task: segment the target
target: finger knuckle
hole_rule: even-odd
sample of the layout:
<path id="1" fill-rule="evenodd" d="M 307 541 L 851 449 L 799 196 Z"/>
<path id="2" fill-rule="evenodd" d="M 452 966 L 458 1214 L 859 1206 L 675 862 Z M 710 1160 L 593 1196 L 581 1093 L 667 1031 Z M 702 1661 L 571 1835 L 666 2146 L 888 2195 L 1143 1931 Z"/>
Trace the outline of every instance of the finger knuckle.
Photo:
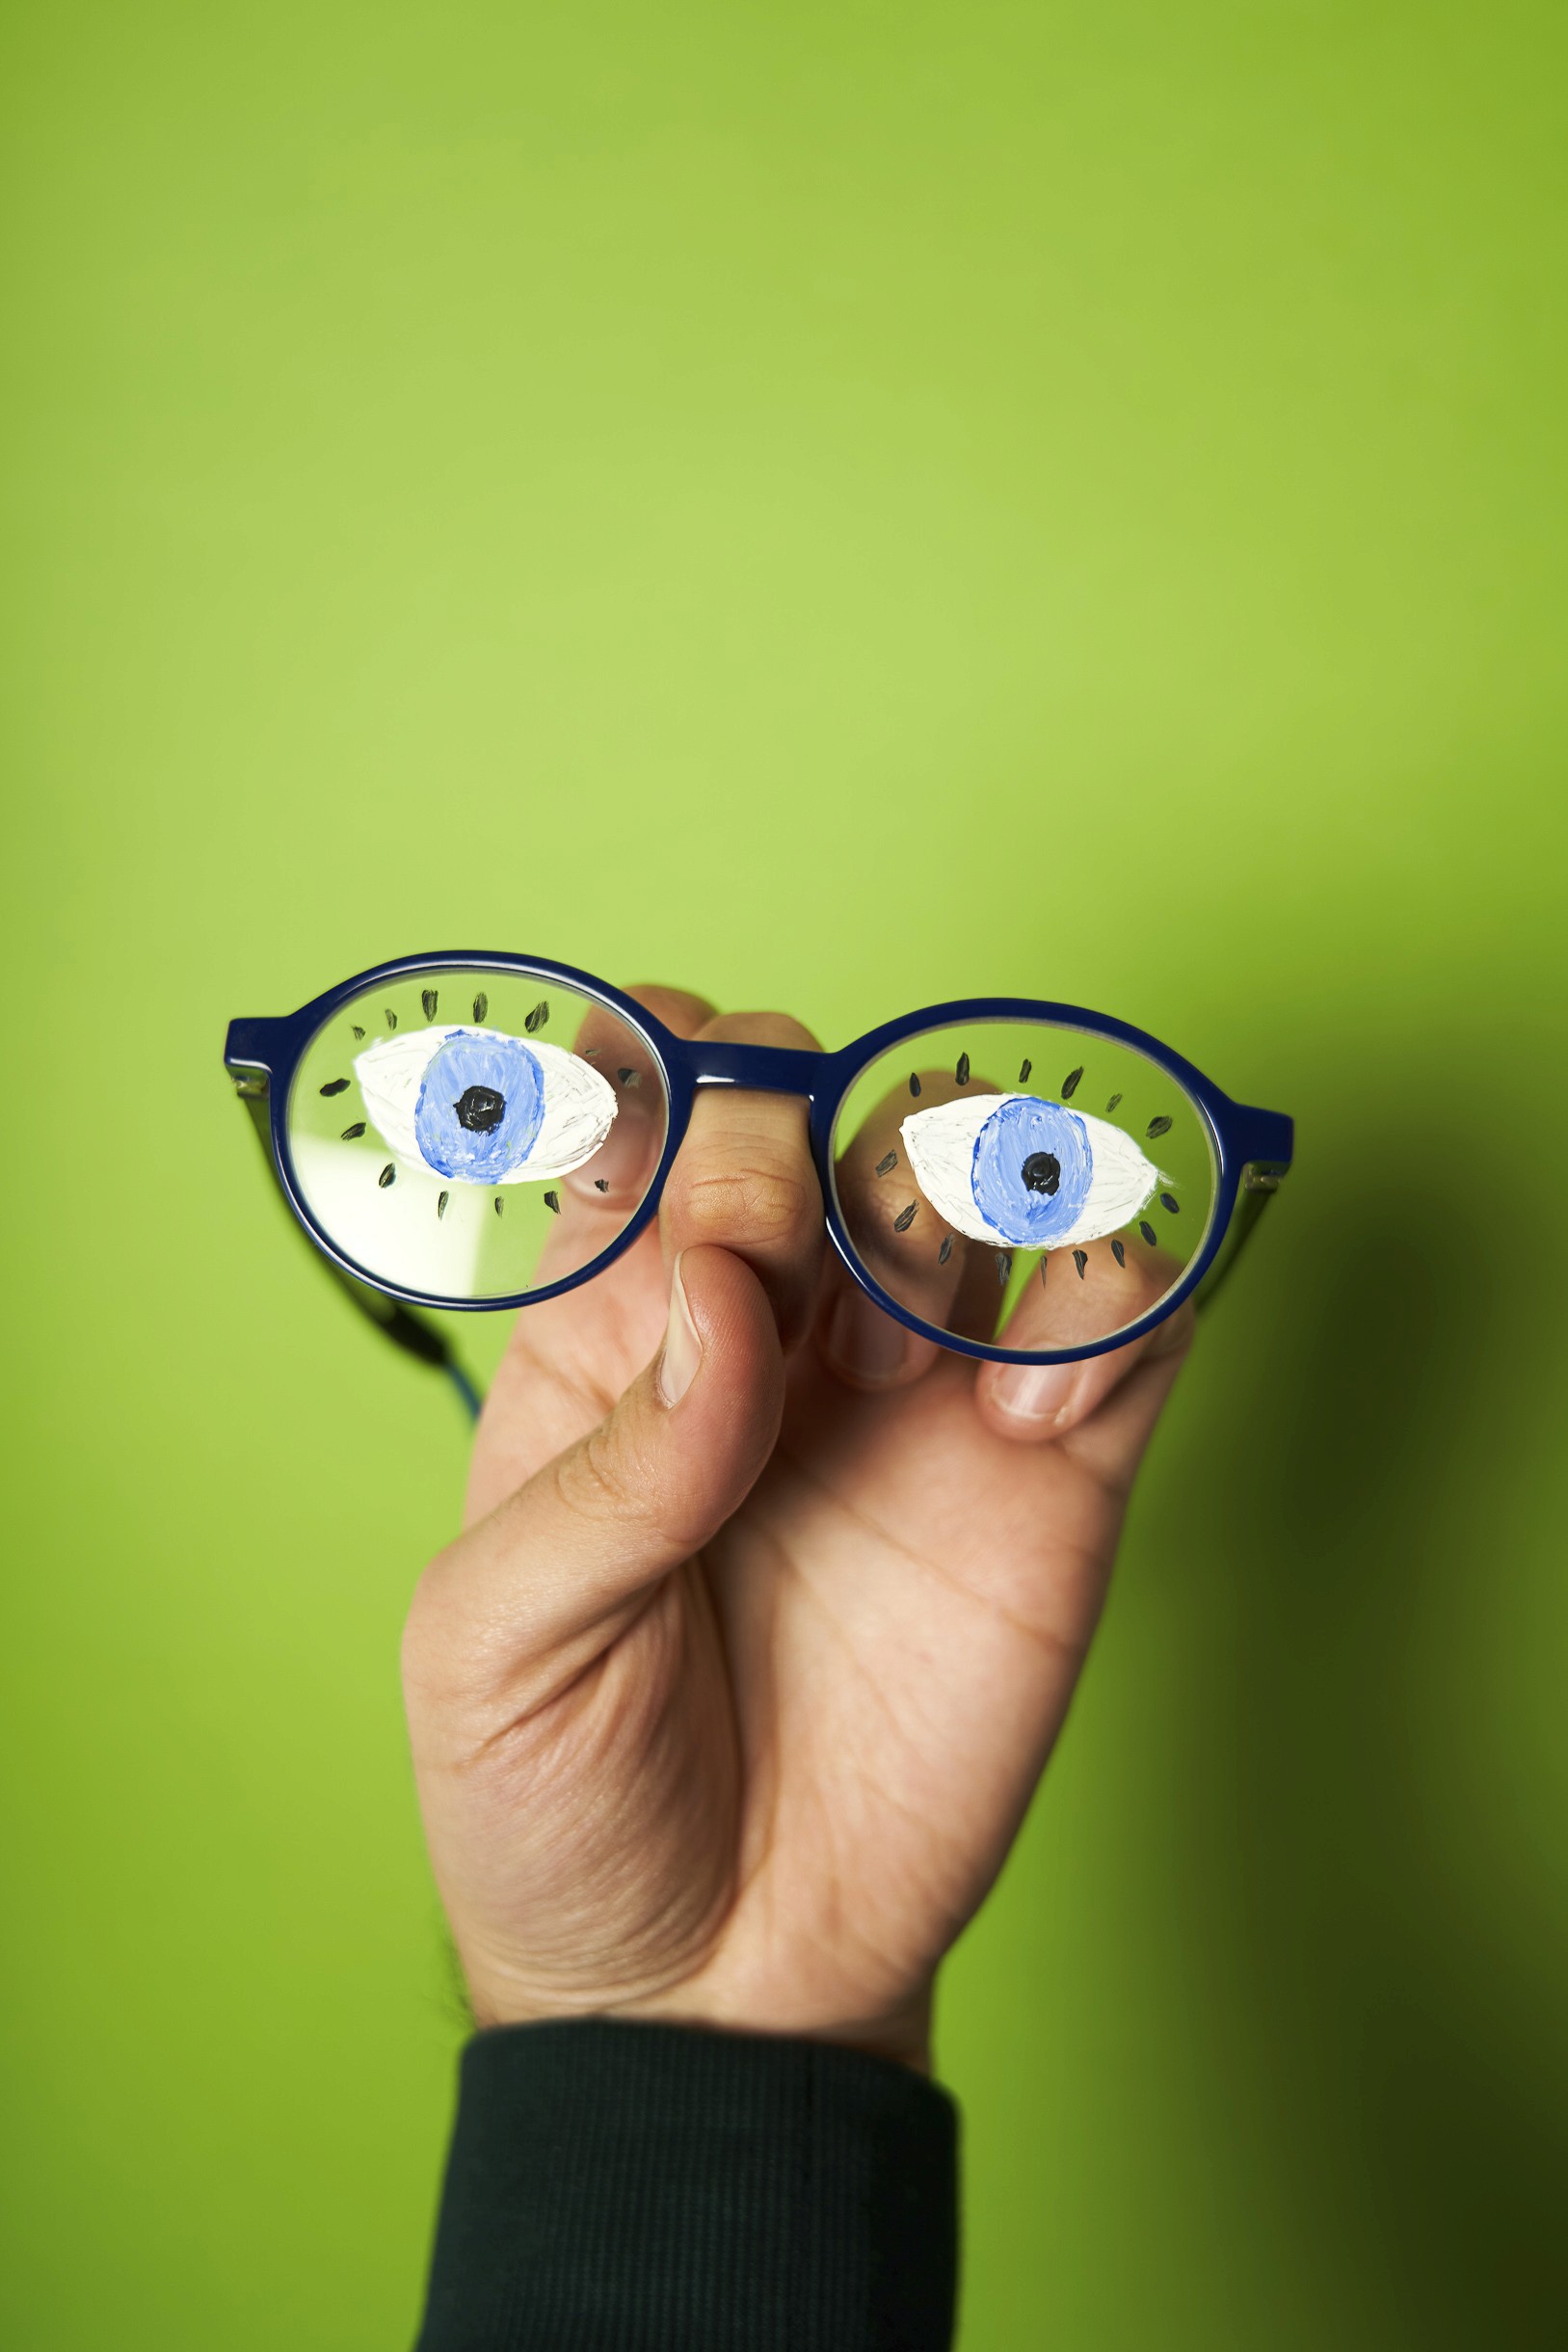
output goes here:
<path id="1" fill-rule="evenodd" d="M 597 1539 L 629 1537 L 644 1547 L 651 1542 L 673 1556 L 691 1548 L 699 1537 L 687 1526 L 679 1481 L 658 1476 L 653 1459 L 629 1441 L 625 1429 L 606 1424 L 559 1459 L 553 1468 L 558 1501 L 581 1528 L 593 1530 Z"/>
<path id="2" fill-rule="evenodd" d="M 1183 1357 L 1191 1348 L 1196 1332 L 1196 1317 L 1190 1299 L 1156 1329 L 1150 1349 L 1153 1357 Z"/>
<path id="3" fill-rule="evenodd" d="M 795 1050 L 821 1051 L 819 1042 L 812 1031 L 791 1015 L 777 1010 L 717 1016 L 707 1023 L 703 1034 L 720 1041 L 773 1046 Z"/>
<path id="4" fill-rule="evenodd" d="M 685 1180 L 678 1207 L 691 1240 L 724 1244 L 743 1241 L 758 1245 L 784 1244 L 798 1240 L 816 1216 L 807 1178 L 776 1164 L 751 1163 L 695 1172 Z"/>
<path id="5" fill-rule="evenodd" d="M 640 1491 L 641 1482 L 629 1474 L 624 1453 L 607 1425 L 592 1431 L 576 1446 L 571 1448 L 552 1464 L 553 1480 L 560 1504 L 571 1517 L 597 1527 L 623 1527 L 638 1522 L 645 1514 Z"/>
<path id="6" fill-rule="evenodd" d="M 687 1035 L 698 1031 L 714 1017 L 712 1007 L 705 999 L 692 992 L 659 983 L 643 983 L 630 988 L 627 993 L 646 1010 L 678 1034 Z"/>

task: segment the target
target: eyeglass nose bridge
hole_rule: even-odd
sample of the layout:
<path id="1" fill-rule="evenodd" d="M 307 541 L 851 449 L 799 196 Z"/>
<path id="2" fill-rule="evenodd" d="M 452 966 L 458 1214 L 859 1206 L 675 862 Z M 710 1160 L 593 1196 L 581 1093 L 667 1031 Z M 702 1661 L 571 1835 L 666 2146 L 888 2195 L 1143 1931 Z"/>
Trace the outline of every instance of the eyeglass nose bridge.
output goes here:
<path id="1" fill-rule="evenodd" d="M 822 1052 L 714 1040 L 682 1041 L 681 1054 L 694 1083 L 699 1086 L 728 1086 L 798 1095 L 813 1102 L 827 1084 L 833 1057 Z"/>

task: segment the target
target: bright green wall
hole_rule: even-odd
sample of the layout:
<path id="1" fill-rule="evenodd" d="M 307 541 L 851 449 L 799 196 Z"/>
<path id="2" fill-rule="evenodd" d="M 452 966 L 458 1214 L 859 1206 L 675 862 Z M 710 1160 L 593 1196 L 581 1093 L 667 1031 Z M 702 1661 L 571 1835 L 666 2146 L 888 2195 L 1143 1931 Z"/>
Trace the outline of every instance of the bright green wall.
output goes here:
<path id="1" fill-rule="evenodd" d="M 0 2339 L 21 2347 L 380 2348 L 405 2341 L 416 2305 L 458 2036 L 403 1755 L 395 1644 L 411 1579 L 454 1522 L 465 1440 L 449 1400 L 374 1347 L 289 1239 L 218 1063 L 227 1015 L 281 1009 L 385 953 L 506 945 L 801 1013 L 832 1043 L 913 1003 L 981 989 L 1063 995 L 1146 1024 L 1240 1093 L 1298 1113 L 1302 1161 L 1188 1374 L 1139 1490 L 1111 1615 L 1064 1746 L 999 1893 L 947 1972 L 941 2057 L 968 2113 L 967 2351 L 1366 2352 L 1561 2342 L 1568 2329 L 1557 2239 L 1568 2089 L 1562 1415 L 1563 915 L 1564 13 L 1545 0 L 1122 0 L 1105 7 L 719 0 L 560 6 L 33 0 L 4 19 L 6 618 L 5 1098 L 4 2065 Z"/>

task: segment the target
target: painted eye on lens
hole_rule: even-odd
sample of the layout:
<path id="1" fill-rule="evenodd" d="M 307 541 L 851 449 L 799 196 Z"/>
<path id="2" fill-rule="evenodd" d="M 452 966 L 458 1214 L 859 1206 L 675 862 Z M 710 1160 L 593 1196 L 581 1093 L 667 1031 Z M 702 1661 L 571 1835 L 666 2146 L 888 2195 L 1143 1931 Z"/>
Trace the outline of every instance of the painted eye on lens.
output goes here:
<path id="1" fill-rule="evenodd" d="M 480 1027 L 409 1030 L 382 1040 L 356 1057 L 354 1067 L 369 1120 L 399 1162 L 452 1182 L 490 1186 L 545 1180 L 566 1174 L 593 1157 L 607 1136 L 618 1108 L 614 1089 L 586 1060 L 561 1048 Z"/>
<path id="2" fill-rule="evenodd" d="M 990 1094 L 952 1101 L 905 1117 L 900 1130 L 917 1186 L 942 1217 L 966 1237 L 987 1243 L 1049 1250 L 1086 1243 L 1115 1231 L 1138 1216 L 1162 1182 L 1161 1174 L 1130 1137 L 1104 1119 L 1024 1094 Z"/>

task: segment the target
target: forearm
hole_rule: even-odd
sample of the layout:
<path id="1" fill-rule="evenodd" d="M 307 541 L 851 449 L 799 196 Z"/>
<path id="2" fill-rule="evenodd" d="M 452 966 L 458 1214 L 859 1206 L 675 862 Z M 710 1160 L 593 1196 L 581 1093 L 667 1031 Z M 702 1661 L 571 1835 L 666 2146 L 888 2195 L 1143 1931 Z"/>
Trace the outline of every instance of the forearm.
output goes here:
<path id="1" fill-rule="evenodd" d="M 956 2249 L 956 2114 L 945 2095 L 906 2068 L 820 2043 L 588 2018 L 492 2030 L 467 2045 L 419 2352 L 945 2352 L 951 2339 Z"/>

